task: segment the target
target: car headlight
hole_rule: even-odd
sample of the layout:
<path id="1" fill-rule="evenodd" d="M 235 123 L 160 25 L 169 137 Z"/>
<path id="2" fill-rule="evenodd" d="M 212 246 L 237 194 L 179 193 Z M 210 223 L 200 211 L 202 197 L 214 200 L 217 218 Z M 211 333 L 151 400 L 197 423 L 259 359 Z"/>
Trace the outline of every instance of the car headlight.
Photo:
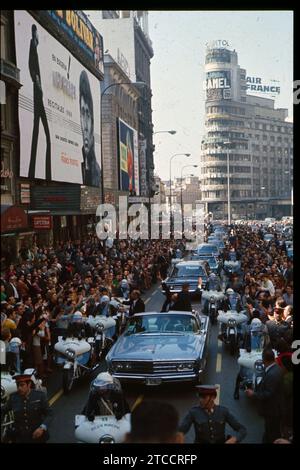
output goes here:
<path id="1" fill-rule="evenodd" d="M 193 362 L 190 362 L 186 363 L 181 363 L 177 365 L 177 370 L 180 371 L 189 371 L 193 370 L 194 366 L 194 363 Z"/>
<path id="2" fill-rule="evenodd" d="M 113 444 L 115 443 L 115 439 L 111 435 L 107 434 L 102 436 L 101 436 L 99 440 L 99 444 Z"/>
<path id="3" fill-rule="evenodd" d="M 66 349 L 65 354 L 70 360 L 73 360 L 76 354 L 75 350 L 71 349 Z"/>
<path id="4" fill-rule="evenodd" d="M 114 371 L 118 371 L 123 370 L 124 367 L 122 363 L 117 362 L 113 362 L 112 365 L 112 367 Z"/>

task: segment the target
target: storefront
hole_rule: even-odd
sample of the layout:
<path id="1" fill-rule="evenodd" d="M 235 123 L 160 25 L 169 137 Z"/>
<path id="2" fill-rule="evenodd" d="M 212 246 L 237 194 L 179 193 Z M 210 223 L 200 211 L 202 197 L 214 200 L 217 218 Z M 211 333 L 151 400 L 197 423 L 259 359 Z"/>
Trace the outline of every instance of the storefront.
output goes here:
<path id="1" fill-rule="evenodd" d="M 28 219 L 27 215 L 23 209 L 15 205 L 1 205 L 1 261 L 2 269 L 18 259 L 20 247 L 28 247 L 32 246 L 34 233 L 28 225 Z"/>

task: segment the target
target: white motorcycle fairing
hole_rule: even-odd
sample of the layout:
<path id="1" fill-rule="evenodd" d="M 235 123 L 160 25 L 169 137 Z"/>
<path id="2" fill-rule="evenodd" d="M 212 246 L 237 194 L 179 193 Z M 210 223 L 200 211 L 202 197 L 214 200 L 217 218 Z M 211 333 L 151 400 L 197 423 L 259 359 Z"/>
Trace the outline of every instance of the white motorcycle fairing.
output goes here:
<path id="1" fill-rule="evenodd" d="M 75 415 L 75 438 L 78 443 L 96 443 L 98 444 L 102 442 L 109 443 L 120 443 L 124 442 L 125 435 L 130 431 L 130 414 L 126 414 L 122 419 L 118 420 L 113 416 L 96 416 L 94 421 L 89 421 L 85 415 Z"/>
<path id="2" fill-rule="evenodd" d="M 202 291 L 202 299 L 206 300 L 210 300 L 212 297 L 215 301 L 219 301 L 222 300 L 225 296 L 226 295 L 222 292 L 214 290 L 212 290 L 204 291 L 206 290 Z"/>
<path id="3" fill-rule="evenodd" d="M 221 323 L 227 324 L 230 319 L 235 320 L 237 325 L 241 324 L 247 321 L 249 319 L 248 318 L 245 314 L 241 313 L 239 313 L 236 311 L 230 310 L 226 312 L 219 310 L 218 316 L 217 319 L 218 322 Z"/>
<path id="4" fill-rule="evenodd" d="M 90 315 L 86 321 L 86 322 L 90 327 L 95 329 L 98 324 L 102 324 L 104 328 L 103 329 L 104 331 L 116 325 L 116 322 L 114 318 L 112 317 L 107 317 L 102 315 L 98 315 L 94 317 Z"/>

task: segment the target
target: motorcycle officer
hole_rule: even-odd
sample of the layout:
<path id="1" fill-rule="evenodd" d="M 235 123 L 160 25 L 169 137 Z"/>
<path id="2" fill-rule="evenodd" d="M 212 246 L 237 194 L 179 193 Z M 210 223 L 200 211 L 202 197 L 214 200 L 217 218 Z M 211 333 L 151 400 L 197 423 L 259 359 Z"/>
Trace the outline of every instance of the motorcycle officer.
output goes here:
<path id="1" fill-rule="evenodd" d="M 205 290 L 212 290 L 221 291 L 221 285 L 220 278 L 214 273 L 210 273 L 209 278 L 208 276 L 208 281 L 205 287 Z"/>
<path id="2" fill-rule="evenodd" d="M 242 310 L 240 295 L 231 288 L 226 289 L 226 296 L 223 300 L 221 305 L 221 309 L 226 312 L 229 310 L 234 310 L 238 312 Z"/>
<path id="3" fill-rule="evenodd" d="M 118 421 L 126 414 L 130 412 L 130 408 L 124 397 L 120 382 L 118 379 L 112 377 L 109 372 L 101 372 L 92 382 L 87 403 L 84 408 L 83 412 L 90 421 L 94 421 L 95 416 L 114 415 Z"/>
<path id="4" fill-rule="evenodd" d="M 240 297 L 240 295 L 230 288 L 229 287 L 226 291 L 226 296 L 221 302 L 221 304 L 220 309 L 226 312 L 229 310 L 240 312 L 242 309 Z M 221 323 L 221 332 L 218 336 L 218 338 L 222 341 L 224 341 L 224 336 L 227 328 L 225 323 Z M 240 325 L 238 327 L 238 331 L 241 335 L 242 329 Z"/>
<path id="5" fill-rule="evenodd" d="M 88 324 L 84 322 L 84 319 L 82 314 L 80 311 L 76 311 L 73 315 L 67 330 L 67 336 L 82 337 L 88 337 L 92 335 L 91 328 Z"/>
<path id="6" fill-rule="evenodd" d="M 194 424 L 195 436 L 195 443 L 204 444 L 234 444 L 243 440 L 246 435 L 246 428 L 241 424 L 237 420 L 226 407 L 220 406 L 215 404 L 215 400 L 217 395 L 217 387 L 210 385 L 198 385 L 196 387 L 199 398 L 199 405 L 192 407 L 183 420 L 179 427 L 179 431 L 185 434 L 189 431 L 190 427 Z M 237 437 L 233 436 L 229 436 L 225 437 L 225 425 L 228 424 L 238 433 Z"/>
<path id="7" fill-rule="evenodd" d="M 49 439 L 48 426 L 51 420 L 52 411 L 49 407 L 45 392 L 32 389 L 32 383 L 31 375 L 27 374 L 18 374 L 14 376 L 17 386 L 17 391 L 11 394 L 6 404 L 1 409 L 1 415 L 3 416 L 12 410 L 14 414 L 14 428 L 10 436 L 11 442 L 22 443 L 44 443 Z"/>

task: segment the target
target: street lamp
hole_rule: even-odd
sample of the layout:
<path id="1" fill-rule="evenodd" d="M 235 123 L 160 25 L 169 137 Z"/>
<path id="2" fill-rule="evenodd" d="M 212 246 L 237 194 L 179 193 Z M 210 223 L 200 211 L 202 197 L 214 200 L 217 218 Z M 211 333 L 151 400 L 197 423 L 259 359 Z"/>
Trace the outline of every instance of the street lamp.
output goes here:
<path id="1" fill-rule="evenodd" d="M 181 169 L 181 180 L 180 178 L 181 186 L 181 206 L 182 224 L 182 234 L 184 230 L 183 210 L 183 193 L 182 188 L 183 170 L 184 168 L 191 167 L 197 168 L 198 166 L 199 165 L 195 165 L 189 164 L 191 165 L 184 165 Z M 194 175 L 189 175 L 192 176 Z"/>
<path id="2" fill-rule="evenodd" d="M 159 131 L 153 132 L 153 135 L 160 133 L 168 133 L 172 135 L 176 134 L 178 132 L 175 130 L 162 130 L 164 131 Z"/>
<path id="3" fill-rule="evenodd" d="M 172 213 L 172 200 L 171 183 L 171 163 L 174 157 L 179 156 L 184 156 L 189 157 L 192 155 L 188 153 L 176 153 L 178 154 L 174 154 L 170 159 L 170 171 L 169 169 L 170 178 L 169 182 L 170 188 L 170 210 Z"/>
<path id="4" fill-rule="evenodd" d="M 105 88 L 104 89 L 101 93 L 101 97 L 103 96 L 108 89 L 114 86 L 128 85 L 137 86 L 141 86 L 148 85 L 144 82 L 140 81 L 135 81 L 137 82 L 125 82 L 113 83 L 109 85 Z"/>

